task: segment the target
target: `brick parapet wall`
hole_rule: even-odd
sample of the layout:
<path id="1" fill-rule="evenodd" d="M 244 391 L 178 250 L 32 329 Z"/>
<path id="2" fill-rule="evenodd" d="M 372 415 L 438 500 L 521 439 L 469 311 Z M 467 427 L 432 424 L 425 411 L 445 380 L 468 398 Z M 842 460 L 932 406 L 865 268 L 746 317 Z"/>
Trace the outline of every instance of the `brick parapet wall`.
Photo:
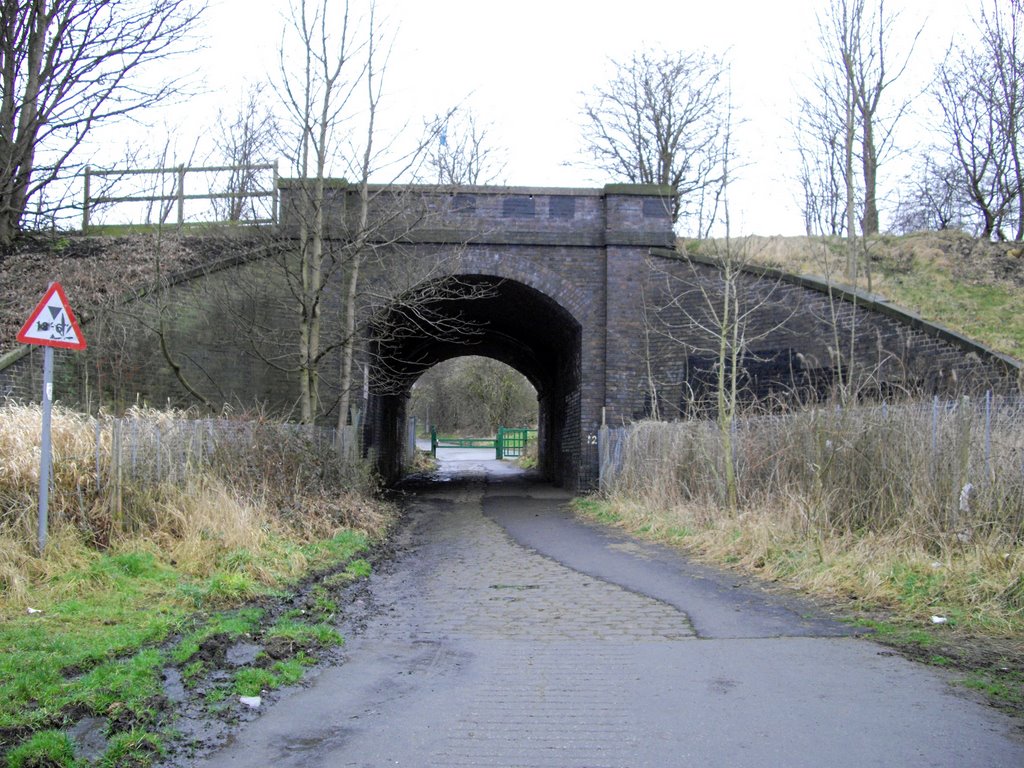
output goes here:
<path id="1" fill-rule="evenodd" d="M 371 186 L 369 190 L 371 219 L 387 222 L 370 235 L 381 243 L 397 239 L 419 244 L 523 245 L 602 247 L 607 244 L 670 247 L 674 241 L 671 222 L 671 190 L 667 187 L 635 185 L 609 185 L 601 189 L 467 186 L 454 188 L 420 185 L 399 188 Z M 328 237 L 344 238 L 354 227 L 359 204 L 357 187 L 331 182 L 325 188 L 325 225 Z M 301 221 L 297 201 L 301 199 L 302 185 L 294 180 L 282 180 L 281 203 L 283 228 L 296 232 Z"/>

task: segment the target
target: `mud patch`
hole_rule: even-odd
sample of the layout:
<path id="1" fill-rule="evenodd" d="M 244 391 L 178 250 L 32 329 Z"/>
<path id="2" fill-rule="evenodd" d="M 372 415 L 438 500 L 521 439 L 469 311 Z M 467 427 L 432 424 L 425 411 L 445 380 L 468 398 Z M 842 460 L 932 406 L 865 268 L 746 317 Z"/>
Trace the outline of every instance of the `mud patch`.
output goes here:
<path id="1" fill-rule="evenodd" d="M 163 681 L 166 698 L 174 707 L 172 726 L 178 737 L 166 744 L 167 754 L 153 765 L 162 768 L 184 765 L 229 744 L 239 724 L 258 718 L 264 709 L 285 694 L 286 688 L 263 693 L 261 708 L 243 706 L 234 690 L 235 675 L 248 669 L 272 669 L 275 664 L 301 657 L 306 668 L 305 680 L 318 668 L 343 661 L 340 646 L 325 647 L 286 636 L 267 633 L 280 618 L 297 617 L 306 622 L 318 623 L 330 618 L 329 624 L 345 638 L 362 632 L 373 609 L 368 580 L 342 577 L 343 567 L 318 575 L 301 585 L 293 594 L 274 599 L 262 599 L 257 606 L 264 612 L 258 629 L 240 638 L 219 632 L 203 640 L 197 652 L 179 666 L 169 666 L 164 670 Z M 395 550 L 390 543 L 377 548 L 368 558 L 376 571 L 390 560 Z"/>
<path id="2" fill-rule="evenodd" d="M 264 652 L 270 659 L 277 660 L 282 660 L 290 658 L 296 655 L 302 648 L 290 638 L 279 636 L 275 636 L 268 639 L 264 645 Z"/>
<path id="3" fill-rule="evenodd" d="M 107 749 L 108 742 L 106 734 L 106 718 L 94 716 L 89 716 L 82 719 L 66 732 L 76 746 L 76 754 L 79 758 L 90 761 L 98 760 Z"/>
<path id="4" fill-rule="evenodd" d="M 241 667 L 257 663 L 259 655 L 264 649 L 260 644 L 252 642 L 237 642 L 225 651 L 224 661 L 227 666 L 234 667 Z"/>
<path id="5" fill-rule="evenodd" d="M 223 667 L 227 664 L 227 652 L 233 642 L 231 637 L 225 633 L 218 633 L 210 636 L 201 643 L 198 651 L 192 658 L 216 668 Z"/>

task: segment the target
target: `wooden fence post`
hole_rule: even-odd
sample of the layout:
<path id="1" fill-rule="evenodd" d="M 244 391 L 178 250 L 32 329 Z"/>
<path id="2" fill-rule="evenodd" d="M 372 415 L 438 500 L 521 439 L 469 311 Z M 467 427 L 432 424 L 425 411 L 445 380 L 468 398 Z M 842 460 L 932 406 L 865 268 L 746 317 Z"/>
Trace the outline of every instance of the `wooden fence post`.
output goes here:
<path id="1" fill-rule="evenodd" d="M 260 217 L 254 207 L 252 224 L 278 224 L 280 219 L 279 165 L 275 162 L 266 164 L 192 167 L 184 164 L 169 167 L 123 170 L 103 170 L 95 171 L 86 166 L 84 177 L 83 232 L 91 226 L 92 205 L 144 202 L 160 204 L 160 222 L 165 223 L 169 219 L 173 208 L 177 207 L 177 225 L 180 230 L 185 224 L 185 200 L 202 200 L 271 199 L 271 211 L 259 208 Z M 229 192 L 216 192 L 187 194 L 185 188 L 186 176 L 190 171 L 194 174 L 215 173 L 224 171 L 242 171 L 246 173 L 272 172 L 273 180 L 272 185 L 260 184 L 249 193 Z M 107 178 L 112 176 L 128 177 L 137 175 L 159 175 L 159 194 L 139 195 L 91 195 L 91 177 Z M 164 181 L 167 175 L 172 175 L 176 178 L 171 190 L 167 190 Z M 192 211 L 195 221 L 204 221 L 203 211 Z"/>
<path id="2" fill-rule="evenodd" d="M 184 189 L 185 167 L 182 163 L 178 168 L 177 210 L 178 218 L 178 227 L 181 228 L 184 221 Z"/>
<path id="3" fill-rule="evenodd" d="M 84 170 L 84 184 L 83 207 L 82 234 L 87 234 L 89 225 L 90 211 L 90 183 L 91 167 L 87 165 Z"/>

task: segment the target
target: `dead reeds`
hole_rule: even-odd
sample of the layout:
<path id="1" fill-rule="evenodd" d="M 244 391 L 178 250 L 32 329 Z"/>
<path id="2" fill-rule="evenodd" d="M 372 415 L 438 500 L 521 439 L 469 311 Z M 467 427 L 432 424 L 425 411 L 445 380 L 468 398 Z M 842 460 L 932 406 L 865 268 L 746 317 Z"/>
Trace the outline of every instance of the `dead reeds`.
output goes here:
<path id="1" fill-rule="evenodd" d="M 668 423 L 647 422 L 604 433 L 602 488 L 619 513 L 638 528 L 685 534 L 689 544 L 719 560 L 737 563 L 775 577 L 791 577 L 821 592 L 895 601 L 911 593 L 921 610 L 936 610 L 957 591 L 965 606 L 987 605 L 1004 617 L 1024 615 L 1024 419 L 1021 399 L 987 397 L 897 405 L 821 406 L 795 414 L 755 416 L 735 420 L 732 442 L 740 504 L 733 512 L 724 502 L 722 445 L 715 424 L 699 421 Z"/>
<path id="2" fill-rule="evenodd" d="M 31 583 L 46 579 L 64 558 L 89 558 L 87 553 L 120 548 L 149 548 L 174 561 L 183 571 L 201 574 L 216 566 L 228 552 L 254 552 L 289 541 L 296 546 L 330 537 L 342 530 L 356 529 L 372 535 L 380 533 L 388 523 L 387 509 L 370 497 L 374 477 L 362 462 L 339 460 L 333 434 L 312 428 L 240 418 L 196 419 L 186 412 L 133 409 L 120 418 L 87 416 L 55 406 L 52 423 L 53 467 L 50 500 L 50 540 L 44 557 L 35 550 L 41 421 L 39 408 L 10 403 L 0 406 L 0 596 L 17 600 Z"/>

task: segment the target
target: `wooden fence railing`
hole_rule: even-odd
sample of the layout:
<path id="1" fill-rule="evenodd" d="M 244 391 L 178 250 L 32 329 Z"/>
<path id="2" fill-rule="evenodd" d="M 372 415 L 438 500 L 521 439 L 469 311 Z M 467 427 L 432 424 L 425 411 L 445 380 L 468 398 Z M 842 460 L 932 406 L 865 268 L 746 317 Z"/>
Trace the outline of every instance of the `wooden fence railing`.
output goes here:
<path id="1" fill-rule="evenodd" d="M 165 168 L 116 170 L 95 170 L 86 165 L 84 173 L 83 209 L 82 230 L 85 234 L 93 223 L 91 219 L 94 206 L 110 204 L 147 202 L 152 203 L 176 203 L 176 222 L 179 227 L 185 222 L 185 201 L 210 200 L 270 199 L 269 216 L 261 218 L 235 218 L 230 220 L 248 224 L 276 224 L 278 220 L 278 163 L 268 164 L 231 165 L 221 166 L 180 166 Z M 232 191 L 186 194 L 186 174 L 234 173 L 238 172 L 258 174 L 272 170 L 271 182 L 267 185 L 255 184 L 252 188 Z M 142 176 L 174 176 L 172 192 L 160 194 L 102 195 L 93 196 L 91 192 L 93 178 Z"/>

